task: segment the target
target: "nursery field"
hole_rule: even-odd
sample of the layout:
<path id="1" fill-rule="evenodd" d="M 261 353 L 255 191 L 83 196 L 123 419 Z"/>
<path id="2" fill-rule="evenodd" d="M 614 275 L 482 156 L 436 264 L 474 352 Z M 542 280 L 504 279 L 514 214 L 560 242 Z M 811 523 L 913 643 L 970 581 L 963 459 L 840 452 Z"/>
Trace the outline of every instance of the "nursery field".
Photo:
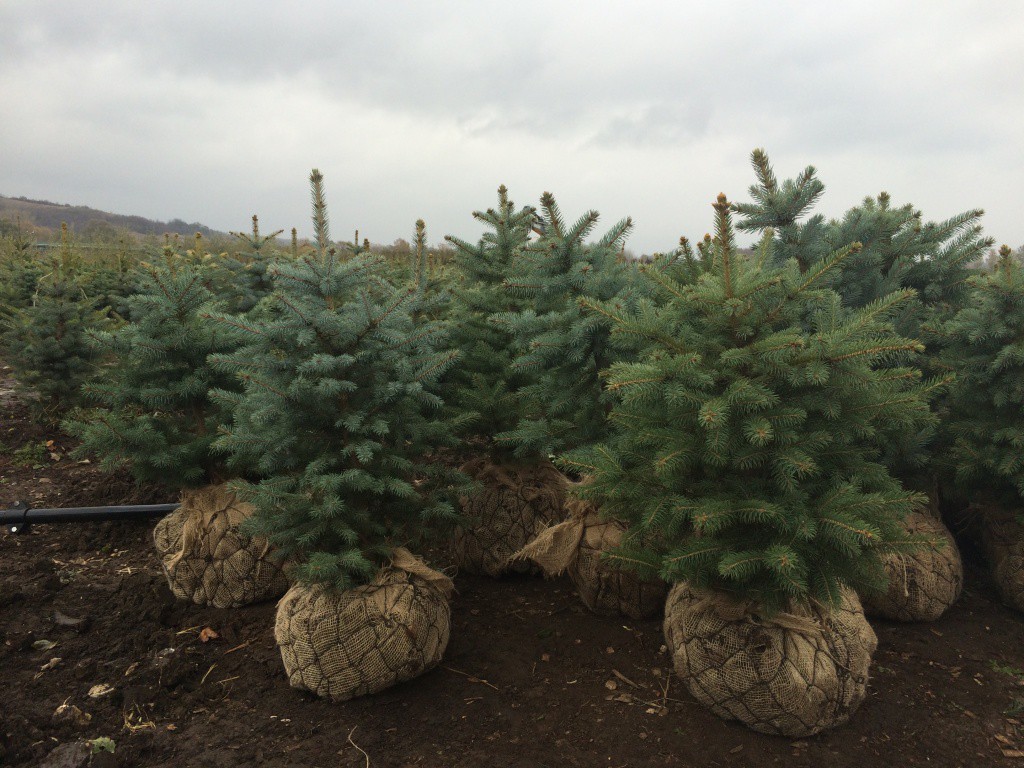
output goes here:
<path id="1" fill-rule="evenodd" d="M 38 526 L 25 536 L 0 536 L 0 766 L 75 766 L 87 764 L 85 741 L 109 737 L 115 749 L 92 757 L 92 766 L 464 766 L 706 766 L 787 764 L 792 766 L 1003 765 L 1024 757 L 1024 649 L 1021 618 L 1002 606 L 970 540 L 961 541 L 966 567 L 965 589 L 960 601 L 935 623 L 903 624 L 872 620 L 879 639 L 866 701 L 849 723 L 809 739 L 772 738 L 720 719 L 692 700 L 673 673 L 658 619 L 635 621 L 594 616 L 575 598 L 569 581 L 518 576 L 499 580 L 456 574 L 450 645 L 440 666 L 422 677 L 374 695 L 336 705 L 288 687 L 273 636 L 274 603 L 224 610 L 191 605 L 172 598 L 151 544 L 151 523 L 108 523 L 89 526 Z M 157 487 L 138 488 L 126 477 L 109 477 L 66 456 L 74 442 L 60 431 L 39 426 L 12 393 L 12 381 L 0 375 L 0 502 L 24 500 L 37 507 L 168 501 L 175 495 Z"/>

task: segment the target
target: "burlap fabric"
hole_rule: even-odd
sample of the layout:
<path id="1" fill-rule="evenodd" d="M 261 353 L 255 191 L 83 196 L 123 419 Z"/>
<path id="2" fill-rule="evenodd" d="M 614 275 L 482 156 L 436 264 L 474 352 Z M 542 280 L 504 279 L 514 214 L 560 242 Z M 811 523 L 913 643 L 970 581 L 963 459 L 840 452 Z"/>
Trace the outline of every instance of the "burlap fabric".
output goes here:
<path id="1" fill-rule="evenodd" d="M 239 501 L 233 492 L 221 485 L 183 492 L 181 507 L 157 523 L 153 537 L 170 589 L 177 598 L 201 605 L 210 605 L 220 608 L 234 607 L 277 598 L 288 589 L 288 581 L 280 565 L 272 559 L 269 545 L 264 539 L 243 537 L 238 526 L 255 512 L 252 505 Z"/>
<path id="2" fill-rule="evenodd" d="M 963 572 L 960 554 L 953 536 L 940 520 L 924 512 L 917 511 L 909 515 L 904 522 L 908 534 L 925 537 L 929 542 L 912 552 L 887 554 L 883 560 L 888 582 L 888 590 L 883 594 L 865 594 L 860 597 L 867 615 L 902 621 L 934 621 L 956 602 L 962 592 Z"/>
<path id="3" fill-rule="evenodd" d="M 571 519 L 543 530 L 534 540 L 515 555 L 516 559 L 528 559 L 536 563 L 547 577 L 556 576 L 567 572 L 585 605 L 596 613 L 604 615 L 621 615 L 636 619 L 651 617 L 661 612 L 664 608 L 668 585 L 661 579 L 642 579 L 636 572 L 617 568 L 602 558 L 602 554 L 620 545 L 626 529 L 620 522 L 613 520 L 603 521 L 594 507 L 577 499 L 571 499 L 564 505 Z"/>
<path id="4" fill-rule="evenodd" d="M 798 607 L 770 618 L 759 616 L 750 604 L 736 604 L 717 594 L 695 590 L 682 582 L 672 588 L 667 599 L 664 633 L 677 673 L 694 697 L 723 719 L 736 719 L 758 732 L 795 737 L 809 736 L 845 722 L 865 698 L 869 664 L 878 642 L 853 591 L 845 590 L 840 607 L 832 611 Z"/>
<path id="5" fill-rule="evenodd" d="M 405 549 L 395 549 L 392 565 L 382 568 L 370 584 L 340 592 L 323 585 L 294 585 L 281 600 L 276 613 L 275 634 L 290 685 L 338 702 L 374 692 L 413 678 L 435 667 L 441 660 L 450 636 L 450 596 L 454 586 L 447 576 L 431 569 Z"/>
<path id="6" fill-rule="evenodd" d="M 1006 604 L 1016 610 L 1024 612 L 1024 525 L 1014 513 L 995 508 L 985 508 L 982 520 L 982 541 L 989 561 L 992 574 L 1002 598 Z"/>
<path id="7" fill-rule="evenodd" d="M 466 464 L 460 469 L 483 485 L 481 491 L 460 499 L 461 509 L 468 522 L 456 530 L 451 549 L 452 561 L 462 571 L 496 577 L 511 572 L 530 572 L 534 567 L 527 561 L 512 562 L 511 558 L 547 526 L 562 519 L 566 479 L 549 461 L 535 466 L 498 466 L 485 459 L 477 459 Z"/>

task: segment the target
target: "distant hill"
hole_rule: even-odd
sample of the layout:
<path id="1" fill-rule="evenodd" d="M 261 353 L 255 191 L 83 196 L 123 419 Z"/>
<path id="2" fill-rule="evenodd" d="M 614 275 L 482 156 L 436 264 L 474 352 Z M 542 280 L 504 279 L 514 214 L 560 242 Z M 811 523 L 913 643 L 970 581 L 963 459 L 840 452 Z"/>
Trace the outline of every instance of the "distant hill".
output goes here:
<path id="1" fill-rule="evenodd" d="M 20 217 L 24 226 L 36 226 L 49 229 L 59 229 L 62 222 L 66 222 L 76 233 L 86 235 L 91 231 L 104 230 L 127 230 L 138 235 L 162 235 L 166 233 L 190 236 L 199 231 L 205 237 L 227 235 L 198 223 L 188 223 L 178 218 L 167 222 L 151 220 L 140 216 L 115 214 L 83 206 L 75 206 L 19 197 L 7 197 L 0 194 L 0 220 L 16 221 Z"/>

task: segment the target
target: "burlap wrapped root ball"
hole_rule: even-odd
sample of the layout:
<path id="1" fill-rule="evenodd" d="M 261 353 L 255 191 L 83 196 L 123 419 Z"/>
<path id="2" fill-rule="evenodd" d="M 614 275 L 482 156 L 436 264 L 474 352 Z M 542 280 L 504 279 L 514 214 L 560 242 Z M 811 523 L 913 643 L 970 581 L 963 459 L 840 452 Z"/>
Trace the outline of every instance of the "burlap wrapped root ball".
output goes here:
<path id="1" fill-rule="evenodd" d="M 620 545 L 626 530 L 619 521 L 601 519 L 596 509 L 584 502 L 571 500 L 565 504 L 571 515 L 569 520 L 546 529 L 516 555 L 516 559 L 527 559 L 537 564 L 548 578 L 567 572 L 585 605 L 597 614 L 618 615 L 638 619 L 654 616 L 663 611 L 668 584 L 660 579 L 643 579 L 636 572 L 619 569 L 601 556 Z"/>
<path id="2" fill-rule="evenodd" d="M 992 574 L 1003 601 L 1013 609 L 1024 612 L 1024 525 L 1015 514 L 1003 510 L 985 509 L 982 521 L 982 540 L 989 561 Z"/>
<path id="3" fill-rule="evenodd" d="M 512 561 L 513 556 L 548 526 L 562 520 L 566 479 L 549 461 L 536 466 L 499 466 L 483 458 L 466 464 L 460 469 L 483 485 L 478 492 L 460 499 L 461 510 L 468 523 L 456 529 L 451 549 L 452 562 L 463 572 L 498 577 L 510 572 L 530 572 L 534 567 L 527 561 Z"/>
<path id="4" fill-rule="evenodd" d="M 940 520 L 924 512 L 914 512 L 904 521 L 908 534 L 924 537 L 930 542 L 911 552 L 887 554 L 883 559 L 889 589 L 883 594 L 865 594 L 861 597 L 866 614 L 901 621 L 933 621 L 943 615 L 959 598 L 963 584 L 963 569 L 959 550 L 951 533 Z"/>
<path id="5" fill-rule="evenodd" d="M 719 594 L 693 590 L 687 583 L 674 585 L 666 603 L 664 626 L 666 643 L 672 654 L 675 670 L 693 696 L 723 719 L 737 719 L 757 732 L 790 737 L 807 737 L 846 722 L 865 698 L 869 665 L 878 641 L 853 590 L 845 590 L 839 608 L 832 610 L 801 608 L 769 618 L 760 616 L 747 604 L 732 603 Z"/>
<path id="6" fill-rule="evenodd" d="M 450 634 L 450 597 L 454 586 L 447 576 L 431 569 L 405 549 L 396 549 L 392 564 L 381 569 L 370 584 L 340 592 L 322 584 L 293 586 L 280 601 L 276 615 L 275 636 L 290 685 L 338 702 L 374 693 L 427 672 L 441 662 Z"/>
<path id="7" fill-rule="evenodd" d="M 289 587 L 281 565 L 273 559 L 270 546 L 264 539 L 244 537 L 239 530 L 240 524 L 254 513 L 254 507 L 237 499 L 235 494 L 222 485 L 183 492 L 181 506 L 158 523 L 154 531 L 154 542 L 171 591 L 177 598 L 201 605 L 229 608 L 279 598 Z"/>

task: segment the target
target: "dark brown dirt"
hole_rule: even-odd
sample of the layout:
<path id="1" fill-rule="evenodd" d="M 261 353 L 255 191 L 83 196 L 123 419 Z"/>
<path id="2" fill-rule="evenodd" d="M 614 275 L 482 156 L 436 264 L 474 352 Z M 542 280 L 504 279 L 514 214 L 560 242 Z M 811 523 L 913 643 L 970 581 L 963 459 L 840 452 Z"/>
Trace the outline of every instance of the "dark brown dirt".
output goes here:
<path id="1" fill-rule="evenodd" d="M 94 758 L 93 766 L 374 766 L 417 766 L 445 768 L 575 766 L 738 766 L 780 764 L 799 766 L 1011 765 L 1015 750 L 1024 749 L 1024 622 L 1001 605 L 974 553 L 967 548 L 968 574 L 963 599 L 938 623 L 915 625 L 873 622 L 880 639 L 868 699 L 848 725 L 815 738 L 797 741 L 755 734 L 738 724 L 723 722 L 695 704 L 672 674 L 659 622 L 601 618 L 583 608 L 566 579 L 457 577 L 452 636 L 443 665 L 424 677 L 371 697 L 334 705 L 288 688 L 273 637 L 274 604 L 227 610 L 201 608 L 175 601 L 161 575 L 150 539 L 151 523 L 37 527 L 24 536 L 0 536 L 0 766 L 41 766 L 74 741 L 107 736 L 116 742 L 115 753 Z M 0 394 L 0 503 L 20 498 L 40 507 L 169 500 L 161 489 L 142 489 L 67 458 L 68 438 L 33 425 L 20 405 Z M 37 468 L 14 466 L 10 455 L 27 442 L 50 440 L 58 461 L 48 456 Z M 81 726 L 54 716 L 64 702 L 91 716 Z M 89 696 L 96 686 L 110 686 L 106 695 Z"/>

